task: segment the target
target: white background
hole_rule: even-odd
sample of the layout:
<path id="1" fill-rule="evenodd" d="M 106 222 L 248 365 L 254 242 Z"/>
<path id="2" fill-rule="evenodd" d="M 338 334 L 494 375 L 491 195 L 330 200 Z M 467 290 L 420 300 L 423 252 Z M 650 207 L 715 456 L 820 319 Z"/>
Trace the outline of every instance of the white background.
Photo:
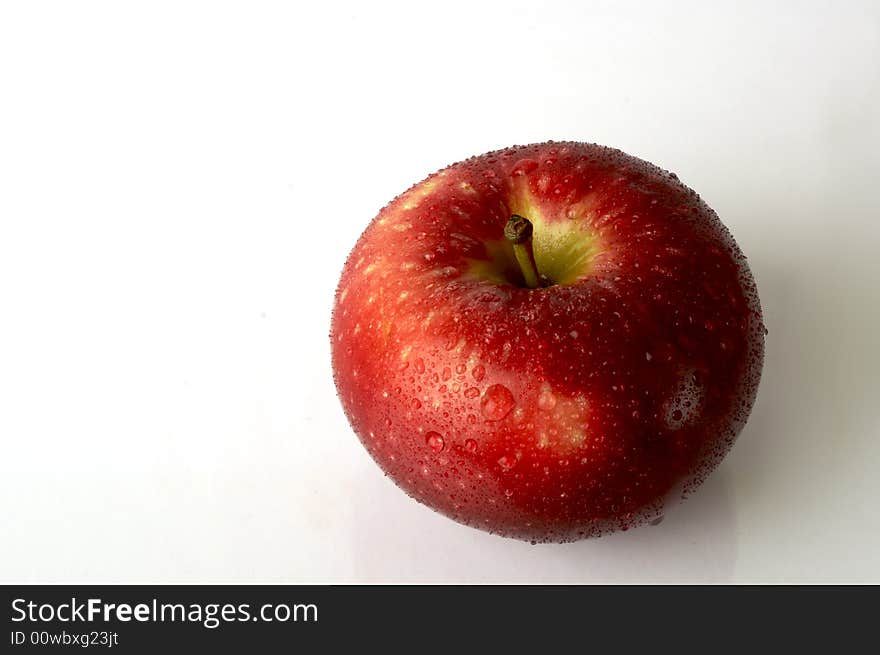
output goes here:
<path id="1" fill-rule="evenodd" d="M 876 2 L 444 2 L 429 3 L 5 2 L 0 14 L 0 582 L 880 582 L 880 195 L 880 5 Z M 550 139 L 594 141 L 615 146 L 674 171 L 716 209 L 748 256 L 758 283 L 769 331 L 763 382 L 752 418 L 733 451 L 703 489 L 658 526 L 576 544 L 530 546 L 461 527 L 410 500 L 380 474 L 348 427 L 331 383 L 327 334 L 334 287 L 346 255 L 369 220 L 396 194 L 445 164 L 495 148 Z"/>

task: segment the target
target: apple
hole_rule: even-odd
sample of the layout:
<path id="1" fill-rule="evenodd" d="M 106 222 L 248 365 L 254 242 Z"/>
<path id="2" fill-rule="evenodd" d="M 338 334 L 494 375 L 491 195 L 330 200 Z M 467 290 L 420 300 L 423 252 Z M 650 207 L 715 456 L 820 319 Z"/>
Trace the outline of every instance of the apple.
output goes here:
<path id="1" fill-rule="evenodd" d="M 757 289 L 743 254 L 715 213 L 674 175 L 615 149 L 578 142 L 549 142 L 495 151 L 449 166 L 409 189 L 381 210 L 364 232 L 345 263 L 336 294 L 331 331 L 333 371 L 341 404 L 355 432 L 378 466 L 411 497 L 461 523 L 501 535 L 537 542 L 577 540 L 660 520 L 668 503 L 686 496 L 704 480 L 731 448 L 753 405 L 762 369 L 765 333 Z"/>

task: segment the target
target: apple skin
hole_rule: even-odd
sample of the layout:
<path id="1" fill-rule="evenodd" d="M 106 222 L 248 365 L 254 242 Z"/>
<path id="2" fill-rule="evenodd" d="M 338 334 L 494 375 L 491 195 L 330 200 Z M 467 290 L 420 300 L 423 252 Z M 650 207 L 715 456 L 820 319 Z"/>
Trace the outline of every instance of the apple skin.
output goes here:
<path id="1" fill-rule="evenodd" d="M 615 149 L 577 142 L 549 142 L 491 152 L 441 169 L 388 204 L 369 225 L 347 259 L 337 290 L 331 328 L 332 366 L 341 403 L 355 433 L 381 469 L 411 497 L 461 523 L 501 535 L 536 542 L 565 542 L 630 528 L 662 517 L 666 503 L 682 498 L 700 484 L 731 448 L 753 405 L 762 369 L 765 333 L 757 290 L 743 254 L 714 212 L 676 176 Z M 534 223 L 535 261 L 557 284 L 537 289 L 525 288 L 502 234 L 512 213 L 524 215 Z"/>

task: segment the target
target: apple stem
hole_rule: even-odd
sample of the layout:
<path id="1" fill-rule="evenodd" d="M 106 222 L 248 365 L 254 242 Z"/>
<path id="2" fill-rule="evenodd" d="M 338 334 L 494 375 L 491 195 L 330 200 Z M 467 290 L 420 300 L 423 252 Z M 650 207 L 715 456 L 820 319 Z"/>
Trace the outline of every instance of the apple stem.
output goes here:
<path id="1" fill-rule="evenodd" d="M 526 218 L 517 214 L 513 214 L 508 221 L 504 230 L 505 238 L 512 244 L 514 255 L 523 275 L 527 287 L 533 289 L 543 286 L 542 277 L 539 273 L 535 259 L 532 241 L 533 229 L 532 223 Z"/>

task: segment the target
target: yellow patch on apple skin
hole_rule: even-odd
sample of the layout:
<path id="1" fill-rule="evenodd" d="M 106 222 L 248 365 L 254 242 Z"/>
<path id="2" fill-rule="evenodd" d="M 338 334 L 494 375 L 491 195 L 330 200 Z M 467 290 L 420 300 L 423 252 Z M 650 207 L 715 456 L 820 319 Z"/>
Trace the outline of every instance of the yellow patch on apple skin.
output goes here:
<path id="1" fill-rule="evenodd" d="M 590 407 L 587 399 L 584 395 L 570 396 L 557 393 L 544 383 L 538 391 L 537 404 L 539 411 L 532 417 L 535 427 L 535 439 L 537 447 L 561 455 L 571 455 L 586 445 L 589 435 L 589 417 Z"/>
<path id="2" fill-rule="evenodd" d="M 413 188 L 402 196 L 402 209 L 408 211 L 417 208 L 425 198 L 432 194 L 437 186 L 437 182 L 436 177 L 442 177 L 445 173 L 438 174 Z"/>
<path id="3" fill-rule="evenodd" d="M 508 284 L 511 276 L 516 275 L 517 265 L 511 244 L 507 240 L 500 240 L 484 242 L 488 259 L 467 259 L 466 275 L 473 278 L 492 282 L 499 285 Z"/>
<path id="4" fill-rule="evenodd" d="M 549 384 L 545 382 L 545 383 L 541 385 L 537 401 L 537 405 L 540 410 L 547 412 L 552 411 L 555 407 L 557 403 L 557 398 Z"/>
<path id="5" fill-rule="evenodd" d="M 533 244 L 535 259 L 539 272 L 552 280 L 554 284 L 569 285 L 590 274 L 593 260 L 603 249 L 601 239 L 591 225 L 599 199 L 594 192 L 569 205 L 562 216 L 548 216 L 529 191 L 526 182 L 520 181 L 513 188 L 508 200 L 507 208 L 511 214 L 517 214 L 529 219 L 533 225 Z M 505 285 L 518 278 L 518 268 L 511 245 L 503 238 L 485 243 L 488 259 L 469 259 L 467 273 L 470 277 Z"/>
<path id="6" fill-rule="evenodd" d="M 463 181 L 459 183 L 459 188 L 466 193 L 472 194 L 476 192 L 472 185 L 468 181 Z"/>
<path id="7" fill-rule="evenodd" d="M 598 193 L 594 191 L 589 193 L 578 201 L 571 204 L 565 209 L 565 217 L 569 220 L 582 220 L 594 217 L 598 209 L 600 202 L 600 198 Z"/>
<path id="8" fill-rule="evenodd" d="M 509 415 L 512 422 L 517 425 L 522 423 L 525 418 L 525 410 L 521 407 L 516 407 Z"/>
<path id="9" fill-rule="evenodd" d="M 597 234 L 589 226 L 590 211 L 595 208 L 598 199 L 593 193 L 573 205 L 574 209 L 571 213 L 566 212 L 566 221 L 552 220 L 544 214 L 529 192 L 525 184 L 520 182 L 512 195 L 511 206 L 512 213 L 519 214 L 529 219 L 534 225 L 533 244 L 536 265 L 540 272 L 558 284 L 564 285 L 571 284 L 589 273 L 591 262 L 602 249 Z"/>
<path id="10" fill-rule="evenodd" d="M 473 374 L 474 369 L 481 364 L 482 360 L 479 352 L 475 350 L 471 352 L 468 356 L 466 365 L 468 370 Z M 485 375 L 485 372 L 482 373 Z"/>
<path id="11" fill-rule="evenodd" d="M 544 218 L 543 213 L 531 194 L 525 181 L 520 179 L 513 186 L 508 202 L 509 210 L 511 214 L 518 214 L 529 219 L 536 227 L 538 222 L 544 222 Z"/>
<path id="12" fill-rule="evenodd" d="M 586 434 L 582 429 L 578 428 L 573 428 L 569 433 L 568 438 L 569 442 L 573 448 L 578 448 L 585 442 L 586 438 Z"/>

